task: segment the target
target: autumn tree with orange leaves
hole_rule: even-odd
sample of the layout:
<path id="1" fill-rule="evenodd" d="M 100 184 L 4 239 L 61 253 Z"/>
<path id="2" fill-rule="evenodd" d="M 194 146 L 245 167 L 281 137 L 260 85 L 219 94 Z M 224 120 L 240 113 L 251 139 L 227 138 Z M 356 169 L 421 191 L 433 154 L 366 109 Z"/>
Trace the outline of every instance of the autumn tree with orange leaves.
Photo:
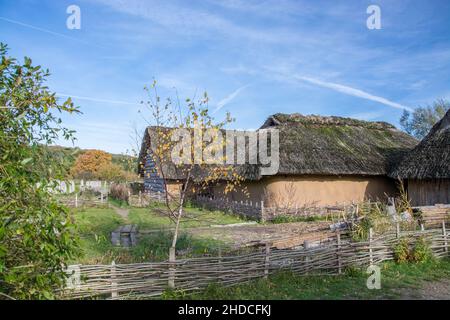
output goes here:
<path id="1" fill-rule="evenodd" d="M 76 178 L 84 179 L 88 179 L 97 178 L 99 174 L 103 167 L 110 165 L 112 160 L 112 155 L 106 152 L 99 150 L 89 150 L 84 153 L 78 156 L 71 170 L 71 174 Z"/>

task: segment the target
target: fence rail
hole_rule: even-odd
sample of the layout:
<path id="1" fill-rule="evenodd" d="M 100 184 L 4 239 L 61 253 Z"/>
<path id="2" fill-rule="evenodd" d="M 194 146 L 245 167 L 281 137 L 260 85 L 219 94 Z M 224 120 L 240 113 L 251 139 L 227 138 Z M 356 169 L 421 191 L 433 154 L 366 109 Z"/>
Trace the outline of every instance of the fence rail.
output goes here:
<path id="1" fill-rule="evenodd" d="M 405 235 L 413 238 L 424 237 L 429 241 L 431 249 L 435 257 L 449 257 L 449 236 L 444 222 L 442 228 L 438 229 L 408 232 L 394 232 L 375 237 L 370 233 L 369 240 L 365 242 L 353 242 L 340 234 L 336 234 L 336 240 L 323 245 L 313 247 L 306 243 L 301 247 L 293 249 L 273 249 L 269 243 L 258 251 L 231 256 L 202 257 L 165 262 L 130 264 L 92 265 L 76 265 L 70 267 L 72 274 L 68 281 L 68 288 L 61 293 L 67 298 L 80 298 L 96 296 L 111 299 L 125 299 L 135 297 L 153 297 L 161 295 L 171 284 L 175 289 L 187 292 L 201 289 L 214 282 L 226 286 L 238 284 L 254 279 L 264 277 L 281 270 L 289 270 L 299 275 L 312 274 L 339 274 L 348 266 L 362 266 L 379 263 L 394 259 L 393 247 Z"/>

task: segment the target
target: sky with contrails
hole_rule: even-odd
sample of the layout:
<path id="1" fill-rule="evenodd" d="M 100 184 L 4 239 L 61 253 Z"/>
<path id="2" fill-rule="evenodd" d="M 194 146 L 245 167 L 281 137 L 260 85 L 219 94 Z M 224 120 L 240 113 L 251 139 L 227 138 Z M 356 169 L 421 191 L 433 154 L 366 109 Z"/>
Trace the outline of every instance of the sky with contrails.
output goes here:
<path id="1" fill-rule="evenodd" d="M 450 1 L 409 0 L 387 1 L 225 0 L 180 1 L 124 0 L 59 1 L 49 0 L 0 0 L 0 41 L 8 44 L 11 55 L 21 59 L 25 56 L 31 57 L 34 63 L 50 69 L 49 87 L 63 99 L 71 96 L 83 114 L 63 117 L 67 127 L 77 130 L 77 147 L 96 148 L 116 153 L 124 152 L 133 145 L 131 136 L 134 128 L 143 129 L 150 117 L 139 102 L 147 97 L 142 87 L 156 79 L 161 97 L 195 98 L 207 91 L 210 98 L 210 109 L 219 120 L 229 111 L 236 120 L 230 127 L 238 129 L 257 129 L 268 116 L 277 112 L 344 116 L 373 121 L 386 121 L 396 125 L 404 109 L 409 110 L 432 103 L 437 98 L 450 98 Z M 381 29 L 369 29 L 367 7 L 377 5 L 380 9 Z M 69 29 L 67 8 L 72 5 L 80 7 L 80 29 Z"/>

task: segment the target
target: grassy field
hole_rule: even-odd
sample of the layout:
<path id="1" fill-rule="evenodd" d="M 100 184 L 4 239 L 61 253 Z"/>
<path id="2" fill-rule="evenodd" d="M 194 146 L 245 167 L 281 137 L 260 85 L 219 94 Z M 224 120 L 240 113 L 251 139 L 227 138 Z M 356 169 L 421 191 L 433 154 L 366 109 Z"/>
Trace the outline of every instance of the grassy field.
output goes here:
<path id="1" fill-rule="evenodd" d="M 224 213 L 220 211 L 211 211 L 193 207 L 185 207 L 185 213 L 181 221 L 181 228 L 203 227 L 213 225 L 219 225 L 239 223 L 245 222 L 245 220 L 233 215 Z M 149 208 L 131 208 L 129 214 L 129 219 L 131 223 L 139 225 L 140 228 L 144 229 L 167 228 L 175 227 L 173 223 L 172 225 L 164 212 L 167 210 L 162 204 L 156 204 Z"/>
<path id="2" fill-rule="evenodd" d="M 81 240 L 82 255 L 74 262 L 86 264 L 105 263 L 110 264 L 113 260 L 117 263 L 127 263 L 153 261 L 159 261 L 167 259 L 172 237 L 170 229 L 174 226 L 167 217 L 161 214 L 162 206 L 156 206 L 150 209 L 146 208 L 129 208 L 129 213 L 127 221 L 112 208 L 97 208 L 73 209 L 73 214 Z M 177 242 L 177 256 L 182 257 L 188 257 L 203 254 L 213 254 L 220 247 L 225 248 L 226 244 L 220 241 L 206 238 L 195 238 L 182 231 Z M 244 221 L 236 217 L 217 212 L 188 208 L 186 215 L 181 224 L 182 228 L 206 226 L 213 224 L 227 224 L 243 222 Z M 130 223 L 137 224 L 140 229 L 160 230 L 151 232 L 141 238 L 137 246 L 130 249 L 113 247 L 110 241 L 110 233 L 118 227 Z"/>
<path id="3" fill-rule="evenodd" d="M 381 290 L 369 290 L 366 285 L 368 275 L 360 270 L 351 270 L 340 276 L 297 276 L 287 272 L 277 274 L 272 276 L 267 280 L 262 279 L 253 281 L 249 283 L 227 288 L 216 285 L 211 285 L 203 291 L 195 294 L 187 295 L 177 292 L 168 292 L 163 297 L 167 299 L 234 299 L 238 300 L 265 299 L 285 300 L 290 299 L 398 299 L 404 297 L 406 293 L 408 297 L 426 298 L 419 295 L 419 289 L 428 281 L 435 281 L 445 279 L 450 280 L 450 260 L 433 261 L 417 264 L 396 264 L 392 262 L 383 264 L 381 272 Z"/>

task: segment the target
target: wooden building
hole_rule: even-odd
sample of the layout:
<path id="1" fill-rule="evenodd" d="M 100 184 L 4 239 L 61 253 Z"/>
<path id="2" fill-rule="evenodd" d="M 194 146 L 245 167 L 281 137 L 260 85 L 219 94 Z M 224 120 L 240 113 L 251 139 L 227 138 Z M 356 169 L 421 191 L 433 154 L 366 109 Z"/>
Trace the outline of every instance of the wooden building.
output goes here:
<path id="1" fill-rule="evenodd" d="M 269 117 L 260 129 L 279 129 L 279 169 L 274 175 L 262 175 L 257 165 L 249 165 L 239 168 L 240 173 L 245 179 L 243 186 L 248 192 L 248 197 L 238 190 L 226 195 L 230 200 L 259 202 L 264 201 L 267 206 L 275 207 L 288 202 L 290 206 L 321 206 L 343 204 L 369 199 L 377 200 L 396 193 L 396 181 L 387 175 L 394 165 L 418 143 L 415 139 L 386 122 L 371 122 L 339 117 L 305 116 L 298 114 L 276 114 Z M 161 176 L 155 171 L 150 148 L 154 127 L 149 127 L 144 138 L 140 158 L 141 165 L 140 174 L 144 177 L 146 190 L 161 190 Z M 166 177 L 172 185 L 181 184 L 184 178 L 168 167 Z M 220 181 L 211 187 L 211 197 L 220 198 L 224 196 L 223 192 L 225 183 Z"/>
<path id="2" fill-rule="evenodd" d="M 441 204 L 450 204 L 450 109 L 443 118 L 437 123 L 433 127 L 425 138 L 410 152 L 405 157 L 395 169 L 389 174 L 393 178 L 399 178 L 404 180 L 409 197 L 413 205 L 419 206 Z"/>

